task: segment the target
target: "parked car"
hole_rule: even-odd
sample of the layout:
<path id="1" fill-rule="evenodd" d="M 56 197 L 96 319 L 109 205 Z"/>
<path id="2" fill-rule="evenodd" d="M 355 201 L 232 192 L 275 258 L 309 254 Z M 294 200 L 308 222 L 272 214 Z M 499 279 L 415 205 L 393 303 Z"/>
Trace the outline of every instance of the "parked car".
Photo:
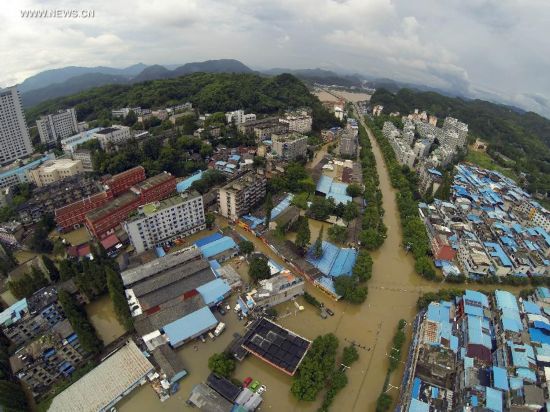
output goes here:
<path id="1" fill-rule="evenodd" d="M 260 382 L 256 380 L 249 386 L 249 389 L 254 392 L 257 390 L 260 385 Z"/>
<path id="2" fill-rule="evenodd" d="M 201 334 L 199 337 L 199 338 L 204 344 L 206 341 L 206 340 L 204 336 L 204 335 Z"/>
<path id="3" fill-rule="evenodd" d="M 331 316 L 334 316 L 334 312 L 330 309 L 329 308 L 325 308 L 326 312 Z"/>
<path id="4" fill-rule="evenodd" d="M 217 309 L 220 314 L 220 315 L 224 316 L 226 313 L 226 312 L 222 305 L 219 305 L 217 308 Z"/>
<path id="5" fill-rule="evenodd" d="M 243 383 L 243 387 L 246 388 L 251 384 L 252 380 L 252 378 L 250 377 L 248 377 L 244 379 Z"/>
<path id="6" fill-rule="evenodd" d="M 261 385 L 256 392 L 258 394 L 263 394 L 267 389 L 265 385 Z"/>

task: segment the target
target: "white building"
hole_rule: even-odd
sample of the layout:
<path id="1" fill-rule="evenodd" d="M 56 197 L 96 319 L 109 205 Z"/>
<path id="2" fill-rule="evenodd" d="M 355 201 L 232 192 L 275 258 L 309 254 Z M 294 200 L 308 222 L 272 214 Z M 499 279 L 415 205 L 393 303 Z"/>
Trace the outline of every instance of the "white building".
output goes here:
<path id="1" fill-rule="evenodd" d="M 284 117 L 280 119 L 280 122 L 288 124 L 289 131 L 294 132 L 303 133 L 307 133 L 311 132 L 312 128 L 312 118 L 306 110 L 302 110 L 294 112 L 287 112 Z"/>
<path id="2" fill-rule="evenodd" d="M 33 170 L 28 171 L 28 178 L 39 187 L 41 187 L 78 174 L 84 172 L 81 160 L 75 160 L 63 158 L 61 159 L 49 160 Z"/>
<path id="3" fill-rule="evenodd" d="M 127 233 L 132 244 L 138 253 L 142 252 L 169 240 L 180 237 L 184 237 L 206 228 L 203 201 L 203 197 L 196 192 L 189 192 L 162 201 L 148 204 L 139 208 L 138 214 L 123 223 L 124 228 Z"/>
<path id="4" fill-rule="evenodd" d="M 78 160 L 82 162 L 83 171 L 86 172 L 91 172 L 93 171 L 93 167 L 92 156 L 91 151 L 86 149 L 78 149 L 73 152 L 72 157 L 73 160 Z"/>
<path id="5" fill-rule="evenodd" d="M 63 139 L 71 136 L 78 132 L 78 126 L 75 109 L 71 108 L 65 110 L 61 110 L 57 113 L 52 115 L 42 116 L 36 122 L 40 137 L 42 143 L 46 144 L 56 143 L 58 139 Z"/>
<path id="6" fill-rule="evenodd" d="M 131 135 L 130 128 L 126 126 L 117 125 L 113 125 L 113 126 L 103 129 L 95 133 L 95 137 L 97 138 L 100 143 L 101 147 L 105 150 L 109 149 L 114 145 L 118 145 L 130 139 Z"/>
<path id="7" fill-rule="evenodd" d="M 424 140 L 418 140 L 415 144 L 413 148 L 413 150 L 416 156 L 421 158 L 426 157 L 428 156 L 431 145 L 430 141 L 426 139 Z"/>
<path id="8" fill-rule="evenodd" d="M 18 159 L 24 158 L 31 154 L 33 150 L 22 106 L 20 95 L 16 87 L 14 86 L 3 89 L 0 89 L 0 164 L 6 164 Z"/>
<path id="9" fill-rule="evenodd" d="M 256 114 L 251 113 L 249 114 L 245 114 L 243 109 L 225 113 L 227 123 L 232 123 L 232 122 L 236 125 L 237 125 L 251 121 L 255 121 L 256 119 Z"/>
<path id="10" fill-rule="evenodd" d="M 119 118 L 123 118 L 127 117 L 130 112 L 133 112 L 138 116 L 142 114 L 142 109 L 139 107 L 129 108 L 128 107 L 124 108 L 116 109 L 112 110 L 112 117 Z"/>
<path id="11" fill-rule="evenodd" d="M 90 130 L 84 131 L 69 137 L 61 140 L 62 149 L 64 153 L 72 155 L 76 150 L 78 146 L 90 140 L 97 139 L 96 133 L 103 129 L 99 127 Z"/>

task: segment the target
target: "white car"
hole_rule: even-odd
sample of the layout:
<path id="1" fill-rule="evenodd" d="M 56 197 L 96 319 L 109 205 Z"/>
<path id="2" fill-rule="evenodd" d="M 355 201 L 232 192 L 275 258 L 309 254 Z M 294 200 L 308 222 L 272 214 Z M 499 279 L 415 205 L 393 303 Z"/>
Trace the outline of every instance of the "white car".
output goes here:
<path id="1" fill-rule="evenodd" d="M 261 395 L 262 394 L 267 390 L 267 387 L 265 385 L 261 385 L 257 390 L 256 393 Z"/>

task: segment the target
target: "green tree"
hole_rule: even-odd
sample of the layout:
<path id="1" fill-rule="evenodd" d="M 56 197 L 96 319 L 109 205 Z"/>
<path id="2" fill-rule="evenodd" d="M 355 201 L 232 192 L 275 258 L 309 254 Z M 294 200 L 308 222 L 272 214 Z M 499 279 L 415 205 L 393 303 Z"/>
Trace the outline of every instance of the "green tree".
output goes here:
<path id="1" fill-rule="evenodd" d="M 215 222 L 215 215 L 212 213 L 206 213 L 205 218 L 205 223 L 208 229 L 211 229 L 213 226 Z"/>
<path id="2" fill-rule="evenodd" d="M 6 380 L 0 380 L 0 404 L 3 410 L 10 412 L 23 411 L 28 411 L 29 409 L 26 396 L 20 384 Z"/>
<path id="3" fill-rule="evenodd" d="M 111 268 L 105 268 L 106 274 L 106 278 L 109 295 L 113 304 L 115 313 L 119 321 L 127 331 L 133 330 L 133 321 L 125 295 L 124 287 L 120 275 Z"/>
<path id="4" fill-rule="evenodd" d="M 322 226 L 320 230 L 319 234 L 313 246 L 313 255 L 318 259 L 322 257 L 323 251 L 322 247 L 323 237 L 324 226 Z"/>
<path id="5" fill-rule="evenodd" d="M 299 224 L 297 225 L 298 229 L 295 243 L 297 247 L 303 250 L 307 249 L 310 242 L 311 233 L 309 227 L 309 223 L 307 219 L 301 216 L 298 220 Z"/>
<path id="6" fill-rule="evenodd" d="M 257 256 L 252 258 L 249 265 L 249 277 L 255 282 L 263 279 L 267 279 L 271 277 L 271 272 L 266 259 L 262 257 Z"/>
<path id="7" fill-rule="evenodd" d="M 359 286 L 357 281 L 354 276 L 344 276 L 346 275 L 335 278 L 334 283 L 335 289 L 338 295 L 342 296 L 345 300 L 349 302 L 354 304 L 358 304 L 362 303 L 366 300 L 368 293 L 367 287 L 363 286 Z"/>
<path id="8" fill-rule="evenodd" d="M 359 212 L 357 204 L 353 202 L 348 202 L 345 206 L 342 218 L 346 223 L 350 222 L 358 216 Z"/>
<path id="9" fill-rule="evenodd" d="M 246 240 L 242 240 L 239 244 L 239 248 L 240 252 L 244 255 L 248 255 L 253 252 L 254 252 L 254 244 L 250 241 Z"/>
<path id="10" fill-rule="evenodd" d="M 60 262 L 59 273 L 60 271 L 60 278 L 63 282 L 70 279 L 76 275 L 76 271 L 75 269 L 69 260 L 65 259 Z"/>
<path id="11" fill-rule="evenodd" d="M 216 374 L 224 377 L 229 378 L 232 374 L 236 367 L 235 362 L 228 354 L 224 353 L 214 353 L 208 360 L 208 366 L 211 371 Z"/>
<path id="12" fill-rule="evenodd" d="M 267 193 L 265 201 L 265 214 L 266 212 L 265 219 L 265 226 L 268 227 L 271 219 L 271 214 L 273 207 L 273 205 L 271 193 Z"/>
<path id="13" fill-rule="evenodd" d="M 56 282 L 59 280 L 60 274 L 60 273 L 57 267 L 53 261 L 47 256 L 46 255 L 42 255 L 42 260 L 46 269 L 47 269 L 49 276 L 49 277 L 52 282 Z"/>
<path id="14" fill-rule="evenodd" d="M 362 191 L 361 187 L 357 184 L 355 183 L 351 183 L 353 184 L 348 185 L 346 189 L 346 193 L 353 198 L 361 196 L 362 192 Z"/>
<path id="15" fill-rule="evenodd" d="M 54 256 L 58 256 L 63 257 L 65 254 L 66 248 L 65 244 L 60 240 L 62 239 L 56 239 L 53 244 L 53 248 L 52 252 Z"/>
<path id="16" fill-rule="evenodd" d="M 345 243 L 347 239 L 347 233 L 348 231 L 346 227 L 335 225 L 333 225 L 329 227 L 328 232 L 328 236 L 330 240 L 336 243 Z"/>
<path id="17" fill-rule="evenodd" d="M 347 366 L 352 366 L 350 365 L 359 359 L 359 355 L 357 350 L 354 345 L 350 345 L 346 347 L 345 347 L 343 351 L 343 358 L 342 363 Z"/>
<path id="18" fill-rule="evenodd" d="M 388 394 L 386 393 L 382 393 L 377 399 L 376 408 L 376 412 L 386 412 L 390 410 L 393 401 L 392 397 Z"/>

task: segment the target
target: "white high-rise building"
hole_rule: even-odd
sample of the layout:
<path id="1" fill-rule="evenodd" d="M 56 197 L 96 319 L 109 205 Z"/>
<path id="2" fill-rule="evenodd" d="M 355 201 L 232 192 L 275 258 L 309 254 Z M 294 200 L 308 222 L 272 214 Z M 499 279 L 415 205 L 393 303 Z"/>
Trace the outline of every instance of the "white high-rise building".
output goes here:
<path id="1" fill-rule="evenodd" d="M 29 133 L 28 131 L 19 93 L 15 85 L 4 89 L 0 89 L 0 164 L 5 164 L 30 155 L 33 151 Z"/>
<path id="2" fill-rule="evenodd" d="M 61 110 L 57 113 L 52 115 L 42 116 L 36 122 L 40 137 L 42 143 L 46 144 L 55 143 L 59 139 L 63 139 L 73 135 L 78 132 L 78 125 L 76 117 L 76 113 L 74 108 L 63 110 Z"/>

